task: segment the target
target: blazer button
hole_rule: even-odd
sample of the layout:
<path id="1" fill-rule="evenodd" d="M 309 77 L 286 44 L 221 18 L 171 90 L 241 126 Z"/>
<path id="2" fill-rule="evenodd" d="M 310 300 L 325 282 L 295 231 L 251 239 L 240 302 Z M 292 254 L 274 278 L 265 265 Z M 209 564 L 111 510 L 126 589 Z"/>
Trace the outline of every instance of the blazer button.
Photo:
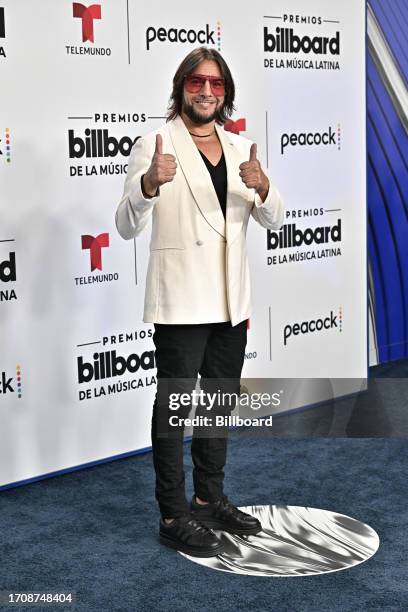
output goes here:
<path id="1" fill-rule="evenodd" d="M 203 245 L 203 241 L 202 240 L 198 240 L 197 239 L 196 244 L 199 246 Z"/>

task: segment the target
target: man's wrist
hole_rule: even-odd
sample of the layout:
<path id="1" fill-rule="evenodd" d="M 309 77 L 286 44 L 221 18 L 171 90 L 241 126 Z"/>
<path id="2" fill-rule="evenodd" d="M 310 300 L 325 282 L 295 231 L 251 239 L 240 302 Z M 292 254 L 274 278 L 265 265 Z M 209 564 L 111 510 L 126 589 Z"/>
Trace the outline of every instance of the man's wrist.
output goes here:
<path id="1" fill-rule="evenodd" d="M 263 202 L 265 201 L 268 195 L 269 191 L 269 179 L 265 176 L 265 180 L 261 186 L 257 191 L 258 194 L 262 201 Z"/>
<path id="2" fill-rule="evenodd" d="M 148 179 L 146 182 L 146 175 L 142 175 L 141 180 L 141 188 L 143 196 L 147 198 L 152 198 L 158 195 L 158 186 L 155 191 L 154 188 L 149 184 Z"/>

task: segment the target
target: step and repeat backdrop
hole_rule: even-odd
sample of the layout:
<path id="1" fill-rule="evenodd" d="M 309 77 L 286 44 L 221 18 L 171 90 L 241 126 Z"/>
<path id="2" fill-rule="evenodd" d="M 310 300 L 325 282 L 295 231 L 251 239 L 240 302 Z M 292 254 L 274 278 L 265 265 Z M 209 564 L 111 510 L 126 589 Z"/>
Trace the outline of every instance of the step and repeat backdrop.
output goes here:
<path id="1" fill-rule="evenodd" d="M 184 56 L 197 45 L 219 49 L 229 65 L 237 88 L 236 111 L 226 128 L 258 143 L 258 157 L 286 203 L 285 224 L 279 232 L 268 231 L 251 220 L 247 233 L 252 284 L 253 304 L 243 376 L 249 389 L 254 388 L 254 378 L 278 384 L 281 402 L 272 409 L 277 413 L 352 391 L 367 375 L 367 309 L 365 121 L 365 3 L 361 0 L 295 0 L 253 1 L 247 6 L 209 0 L 205 4 L 149 2 L 145 7 L 135 0 L 101 0 L 95 4 L 58 0 L 0 0 L 0 73 L 3 92 L 0 117 L 0 481 L 3 486 L 150 447 L 150 420 L 156 380 L 152 324 L 142 322 L 145 277 L 149 251 L 150 225 L 136 240 L 124 241 L 116 231 L 114 216 L 121 196 L 131 147 L 135 140 L 164 123 L 173 75 Z M 290 379 L 308 381 L 285 397 L 284 384 Z"/>

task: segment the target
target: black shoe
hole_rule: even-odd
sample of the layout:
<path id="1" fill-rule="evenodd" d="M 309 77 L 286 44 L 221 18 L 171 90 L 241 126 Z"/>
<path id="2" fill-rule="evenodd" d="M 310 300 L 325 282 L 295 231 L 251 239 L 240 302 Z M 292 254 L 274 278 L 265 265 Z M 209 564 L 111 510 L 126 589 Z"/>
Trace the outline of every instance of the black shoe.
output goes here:
<path id="1" fill-rule="evenodd" d="M 219 500 L 215 502 L 206 504 L 198 504 L 193 496 L 191 504 L 191 513 L 193 517 L 209 528 L 222 530 L 231 533 L 239 535 L 253 535 L 262 531 L 262 526 L 258 519 L 248 514 L 241 511 L 227 500 Z"/>
<path id="2" fill-rule="evenodd" d="M 187 515 L 174 519 L 170 524 L 166 524 L 162 518 L 160 521 L 160 542 L 179 551 L 192 556 L 203 557 L 211 557 L 220 554 L 225 551 L 225 546 L 215 534 L 209 529 L 196 520 L 191 515 Z"/>

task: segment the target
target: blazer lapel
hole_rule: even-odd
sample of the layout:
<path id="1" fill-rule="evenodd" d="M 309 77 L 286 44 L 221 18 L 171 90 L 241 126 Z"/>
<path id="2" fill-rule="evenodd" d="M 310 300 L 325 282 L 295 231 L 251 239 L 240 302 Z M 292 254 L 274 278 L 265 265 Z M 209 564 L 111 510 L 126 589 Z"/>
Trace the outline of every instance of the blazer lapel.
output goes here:
<path id="1" fill-rule="evenodd" d="M 226 161 L 228 186 L 227 196 L 226 219 L 226 235 L 227 243 L 231 244 L 241 230 L 242 226 L 245 209 L 242 205 L 242 200 L 246 198 L 245 188 L 239 175 L 239 164 L 243 161 L 241 155 L 229 137 L 228 132 L 216 124 L 215 126 L 222 145 Z"/>
<path id="2" fill-rule="evenodd" d="M 181 117 L 179 115 L 176 119 L 168 123 L 170 135 L 177 157 L 179 163 L 198 207 L 203 215 L 214 230 L 224 237 L 226 236 L 226 225 L 218 199 L 209 173 L 194 142 L 189 133 Z M 228 172 L 228 163 L 226 151 L 224 150 L 227 166 Z"/>

